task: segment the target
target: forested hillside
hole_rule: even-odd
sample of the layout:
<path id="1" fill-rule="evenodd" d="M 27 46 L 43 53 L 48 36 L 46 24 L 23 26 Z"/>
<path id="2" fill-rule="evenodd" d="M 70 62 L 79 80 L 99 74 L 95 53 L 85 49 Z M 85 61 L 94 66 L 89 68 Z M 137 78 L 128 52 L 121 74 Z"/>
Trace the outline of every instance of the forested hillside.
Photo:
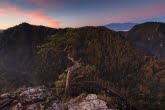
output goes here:
<path id="1" fill-rule="evenodd" d="M 71 97 L 80 95 L 82 93 L 87 93 L 104 94 L 108 97 L 115 95 L 115 96 L 120 97 L 117 101 L 126 99 L 129 103 L 134 105 L 138 109 L 164 109 L 164 62 L 165 64 L 164 58 L 147 56 L 146 51 L 138 47 L 134 42 L 130 42 L 126 37 L 117 32 L 110 30 L 105 27 L 90 27 L 58 29 L 54 29 L 41 26 L 34 26 L 24 23 L 6 30 L 0 34 L 0 88 L 1 92 L 12 91 L 20 87 L 26 86 L 47 85 L 48 87 L 52 87 L 56 89 L 56 95 L 61 98 L 67 93 Z M 69 89 L 65 89 L 67 81 Z M 70 72 L 71 75 L 68 79 L 68 74 Z M 122 109 L 122 105 L 117 108 Z"/>

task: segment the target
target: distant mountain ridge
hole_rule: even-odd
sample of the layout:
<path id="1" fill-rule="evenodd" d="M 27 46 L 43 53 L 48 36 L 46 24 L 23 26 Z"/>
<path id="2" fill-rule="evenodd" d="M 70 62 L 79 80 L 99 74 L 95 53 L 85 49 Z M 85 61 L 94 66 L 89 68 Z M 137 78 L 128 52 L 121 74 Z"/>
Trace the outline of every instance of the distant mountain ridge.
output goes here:
<path id="1" fill-rule="evenodd" d="M 36 65 L 38 60 L 36 50 L 37 52 L 37 48 L 36 46 L 46 40 L 49 35 L 56 33 L 56 29 L 54 29 L 42 26 L 37 26 L 31 25 L 27 23 L 22 23 L 22 24 L 15 26 L 3 31 L 4 32 L 0 34 L 0 75 L 6 78 L 6 80 L 15 80 L 11 84 L 16 85 L 28 84 L 33 80 L 29 81 L 28 82 L 29 72 L 30 74 L 33 69 L 34 71 L 35 66 Z M 0 88 L 5 85 L 5 86 L 10 86 L 10 83 L 9 84 L 0 83 Z M 23 77 L 25 78 L 23 82 L 20 83 L 21 77 Z M 15 83 L 20 82 L 17 84 Z"/>
<path id="2" fill-rule="evenodd" d="M 140 24 L 133 27 L 130 31 L 126 32 L 125 31 L 125 35 L 130 41 L 130 42 L 134 43 L 138 47 L 142 49 L 148 53 L 154 56 L 156 55 L 157 56 L 163 56 L 164 58 L 165 54 L 165 23 L 155 22 L 148 22 L 146 23 Z"/>
<path id="3" fill-rule="evenodd" d="M 0 33 L 4 32 L 2 31 L 4 30 L 0 30 Z"/>
<path id="4" fill-rule="evenodd" d="M 111 23 L 104 26 L 106 26 L 106 27 L 115 31 L 129 31 L 130 29 L 136 25 L 138 24 L 136 23 Z"/>

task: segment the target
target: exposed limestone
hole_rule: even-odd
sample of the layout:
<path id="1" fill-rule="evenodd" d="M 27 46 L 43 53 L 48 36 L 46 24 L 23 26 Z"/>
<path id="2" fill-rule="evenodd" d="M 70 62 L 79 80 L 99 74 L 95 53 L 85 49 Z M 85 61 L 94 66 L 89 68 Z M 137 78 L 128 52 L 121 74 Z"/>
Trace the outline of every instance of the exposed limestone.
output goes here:
<path id="1" fill-rule="evenodd" d="M 44 107 L 40 104 L 38 103 L 34 103 L 36 104 L 32 104 L 26 107 L 26 110 L 43 110 Z"/>
<path id="2" fill-rule="evenodd" d="M 88 94 L 86 98 L 83 100 L 77 103 L 76 102 L 74 103 L 70 103 L 69 108 L 68 106 L 69 110 L 110 110 L 112 109 L 108 109 L 107 104 L 105 101 L 98 99 L 96 94 Z"/>
<path id="3" fill-rule="evenodd" d="M 21 102 L 24 103 L 37 102 L 35 101 L 39 102 L 46 99 L 49 95 L 50 97 L 50 93 L 45 86 L 40 86 L 42 87 L 35 88 L 31 88 L 23 92 L 19 95 Z"/>
<path id="4" fill-rule="evenodd" d="M 20 102 L 18 103 L 12 107 L 11 106 L 11 110 L 22 110 L 23 108 L 22 109 L 22 104 Z"/>
<path id="5" fill-rule="evenodd" d="M 34 88 L 21 89 L 18 91 L 14 93 L 6 93 L 1 95 L 0 98 L 0 110 L 6 110 L 4 109 L 10 110 L 8 109 L 15 110 L 21 110 L 27 108 L 27 110 L 41 110 L 38 108 L 42 108 L 41 104 L 38 102 L 42 102 L 45 101 L 49 96 L 50 98 L 51 93 L 45 86 L 42 86 Z"/>
<path id="6" fill-rule="evenodd" d="M 20 89 L 18 93 L 18 91 L 14 93 L 7 93 L 0 95 L 0 110 L 118 110 L 113 108 L 116 108 L 114 107 L 113 106 L 109 108 L 106 101 L 99 99 L 97 95 L 95 94 L 82 94 L 77 97 L 65 100 L 62 100 L 60 101 L 56 98 L 55 97 L 55 94 L 52 94 L 51 89 L 49 89 L 44 86 L 39 86 L 41 87 L 30 88 L 24 89 Z M 125 110 L 133 110 L 131 109 L 122 109 Z M 50 97 L 54 97 L 55 98 L 52 98 Z M 110 103 L 109 101 L 108 103 Z M 49 100 L 50 99 L 52 100 Z"/>
<path id="7" fill-rule="evenodd" d="M 51 106 L 46 109 L 47 110 L 67 110 L 67 106 L 63 103 L 58 101 L 54 101 Z"/>

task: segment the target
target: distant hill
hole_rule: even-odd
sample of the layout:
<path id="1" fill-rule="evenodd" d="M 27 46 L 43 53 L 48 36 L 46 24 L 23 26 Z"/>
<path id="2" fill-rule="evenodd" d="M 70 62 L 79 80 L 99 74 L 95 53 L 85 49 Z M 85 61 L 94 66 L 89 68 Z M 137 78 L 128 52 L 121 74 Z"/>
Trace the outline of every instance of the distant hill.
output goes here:
<path id="1" fill-rule="evenodd" d="M 1 62 L 4 61 L 4 69 L 13 70 L 13 69 L 17 69 L 18 65 L 20 65 L 24 62 L 26 62 L 25 59 L 28 60 L 29 57 L 33 57 L 35 48 L 34 46 L 38 44 L 43 42 L 48 36 L 49 35 L 53 34 L 57 31 L 54 29 L 41 26 L 35 26 L 25 23 L 23 23 L 19 25 L 8 29 L 3 31 L 3 32 L 0 36 L 0 55 L 3 60 L 1 60 Z M 5 55 L 6 58 L 5 59 L 3 55 Z M 7 65 L 7 69 L 6 67 Z"/>
<path id="2" fill-rule="evenodd" d="M 0 33 L 4 32 L 2 31 L 4 30 L 0 30 Z"/>
<path id="3" fill-rule="evenodd" d="M 1 86 L 9 87 L 7 88 L 14 87 L 22 85 L 27 85 L 31 83 L 32 79 L 29 82 L 28 78 L 32 70 L 34 70 L 35 66 L 35 64 L 39 64 L 37 62 L 37 57 L 36 46 L 41 43 L 45 40 L 47 39 L 48 35 L 54 34 L 56 31 L 56 29 L 54 29 L 42 26 L 35 26 L 25 23 L 23 23 L 21 24 L 3 31 L 4 32 L 0 34 L 0 77 L 5 79 L 8 82 L 1 82 L 0 85 L 1 90 L 2 90 Z M 10 81 L 13 81 L 11 84 Z"/>
<path id="4" fill-rule="evenodd" d="M 151 55 L 161 56 L 165 56 L 165 23 L 153 22 L 147 22 L 149 23 L 145 23 L 134 26 L 131 30 L 125 33 L 125 36 L 133 43 L 137 45 L 137 47 L 141 48 L 142 49 Z"/>
<path id="5" fill-rule="evenodd" d="M 115 31 L 128 31 L 133 27 L 138 24 L 134 23 L 110 23 L 112 24 L 107 24 L 106 27 Z"/>

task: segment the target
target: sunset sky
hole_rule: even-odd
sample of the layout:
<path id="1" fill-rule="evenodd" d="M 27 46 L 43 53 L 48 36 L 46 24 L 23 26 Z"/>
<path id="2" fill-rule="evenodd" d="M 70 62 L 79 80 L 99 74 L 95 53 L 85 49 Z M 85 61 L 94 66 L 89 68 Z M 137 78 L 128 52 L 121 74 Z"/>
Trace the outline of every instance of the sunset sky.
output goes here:
<path id="1" fill-rule="evenodd" d="M 0 0 L 0 29 L 5 29 L 12 26 L 19 24 L 23 22 L 26 22 L 37 25 L 43 25 L 55 28 L 73 27 L 77 27 L 93 25 L 93 26 L 104 25 L 110 23 L 115 23 L 134 22 L 139 23 L 149 21 L 156 21 L 165 22 L 165 0 Z"/>

